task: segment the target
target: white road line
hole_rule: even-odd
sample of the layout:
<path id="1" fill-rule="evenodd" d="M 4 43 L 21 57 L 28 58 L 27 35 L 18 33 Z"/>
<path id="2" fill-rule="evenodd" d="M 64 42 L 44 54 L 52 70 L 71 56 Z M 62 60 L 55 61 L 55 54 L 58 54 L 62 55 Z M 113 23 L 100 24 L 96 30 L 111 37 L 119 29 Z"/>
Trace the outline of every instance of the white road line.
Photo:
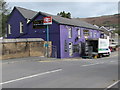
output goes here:
<path id="1" fill-rule="evenodd" d="M 105 90 L 106 90 L 113 87 L 115 85 L 120 82 L 120 80 L 117 81 L 111 85 L 106 88 Z"/>
<path id="2" fill-rule="evenodd" d="M 47 74 L 57 72 L 63 70 L 61 69 L 57 69 L 59 70 L 55 70 L 46 72 L 33 75 L 20 78 L 8 81 L 1 83 L 0 84 L 1 85 L 11 83 L 13 82 L 22 80 L 35 77 Z"/>
<path id="3" fill-rule="evenodd" d="M 117 62 L 115 61 L 109 61 L 112 62 Z"/>
<path id="4" fill-rule="evenodd" d="M 95 65 L 100 64 L 104 64 L 106 62 L 101 62 L 97 63 L 91 64 L 82 65 L 82 67 Z"/>
<path id="5" fill-rule="evenodd" d="M 99 64 L 100 63 L 96 63 L 94 64 L 90 64 L 82 65 L 83 67 L 86 66 L 90 66 Z"/>

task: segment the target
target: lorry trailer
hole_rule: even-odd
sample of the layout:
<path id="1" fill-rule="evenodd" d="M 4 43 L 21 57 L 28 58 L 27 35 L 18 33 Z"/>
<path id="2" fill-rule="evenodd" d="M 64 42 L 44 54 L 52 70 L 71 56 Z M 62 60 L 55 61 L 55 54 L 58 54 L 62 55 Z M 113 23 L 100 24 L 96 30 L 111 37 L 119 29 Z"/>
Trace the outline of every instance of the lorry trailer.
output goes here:
<path id="1" fill-rule="evenodd" d="M 84 50 L 85 48 L 84 53 L 85 54 L 81 57 L 86 58 L 100 58 L 104 56 L 110 56 L 111 52 L 109 48 L 109 37 L 105 38 L 107 39 L 100 38 L 96 39 L 87 39 L 85 45 Z"/>

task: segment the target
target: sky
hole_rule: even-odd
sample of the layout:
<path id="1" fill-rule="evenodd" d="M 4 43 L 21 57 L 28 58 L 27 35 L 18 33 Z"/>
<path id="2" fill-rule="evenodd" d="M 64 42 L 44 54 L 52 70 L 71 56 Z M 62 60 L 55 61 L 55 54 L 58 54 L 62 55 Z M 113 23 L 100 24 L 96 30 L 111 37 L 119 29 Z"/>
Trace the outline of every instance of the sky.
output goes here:
<path id="1" fill-rule="evenodd" d="M 9 2 L 8 4 L 9 8 L 10 6 L 12 10 L 14 6 L 17 6 L 22 7 L 28 9 L 30 9 L 36 11 L 40 11 L 48 13 L 54 15 L 58 15 L 56 14 L 62 11 L 69 12 L 71 13 L 73 18 L 77 18 L 77 17 L 81 18 L 94 17 L 105 15 L 110 15 L 117 14 L 118 12 L 118 2 Z"/>

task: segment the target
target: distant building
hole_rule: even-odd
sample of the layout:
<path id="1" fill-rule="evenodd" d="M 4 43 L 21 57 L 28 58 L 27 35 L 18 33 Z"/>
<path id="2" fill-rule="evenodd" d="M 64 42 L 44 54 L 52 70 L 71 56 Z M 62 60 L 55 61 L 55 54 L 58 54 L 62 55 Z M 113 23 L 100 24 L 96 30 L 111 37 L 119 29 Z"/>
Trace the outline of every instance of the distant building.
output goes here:
<path id="1" fill-rule="evenodd" d="M 101 37 L 103 31 L 95 26 L 91 24 L 87 23 L 86 22 L 75 19 L 69 19 L 58 16 L 52 15 L 45 13 L 41 12 L 37 12 L 30 10 L 19 7 L 15 7 L 11 13 L 11 14 L 8 21 L 7 38 L 41 38 L 45 40 L 46 40 L 46 26 L 43 25 L 42 24 L 40 29 L 34 28 L 33 27 L 33 21 L 40 20 L 44 19 L 42 18 L 48 16 L 52 16 L 53 21 L 51 26 L 50 24 L 49 27 L 49 37 L 51 42 L 52 40 L 52 45 L 56 47 L 57 47 L 57 57 L 60 58 L 78 57 L 82 55 L 83 51 L 83 50 L 85 47 L 86 40 L 90 39 L 92 40 L 97 39 Z"/>

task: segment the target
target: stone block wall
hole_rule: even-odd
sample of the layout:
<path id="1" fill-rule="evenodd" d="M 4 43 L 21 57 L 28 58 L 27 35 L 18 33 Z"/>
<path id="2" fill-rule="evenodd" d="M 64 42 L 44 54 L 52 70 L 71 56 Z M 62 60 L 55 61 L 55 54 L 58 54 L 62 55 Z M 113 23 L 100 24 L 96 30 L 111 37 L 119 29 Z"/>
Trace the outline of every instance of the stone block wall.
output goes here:
<path id="1" fill-rule="evenodd" d="M 1 49 L 0 47 L 1 55 L 2 59 L 19 58 L 23 57 L 38 56 L 45 56 L 46 54 L 46 47 L 44 47 L 44 44 L 47 42 L 42 40 L 42 39 L 6 39 L 8 40 L 4 40 L 0 41 L 0 43 Z M 50 56 L 52 52 L 51 49 L 52 51 L 51 46 L 51 42 L 49 42 L 49 56 Z"/>

